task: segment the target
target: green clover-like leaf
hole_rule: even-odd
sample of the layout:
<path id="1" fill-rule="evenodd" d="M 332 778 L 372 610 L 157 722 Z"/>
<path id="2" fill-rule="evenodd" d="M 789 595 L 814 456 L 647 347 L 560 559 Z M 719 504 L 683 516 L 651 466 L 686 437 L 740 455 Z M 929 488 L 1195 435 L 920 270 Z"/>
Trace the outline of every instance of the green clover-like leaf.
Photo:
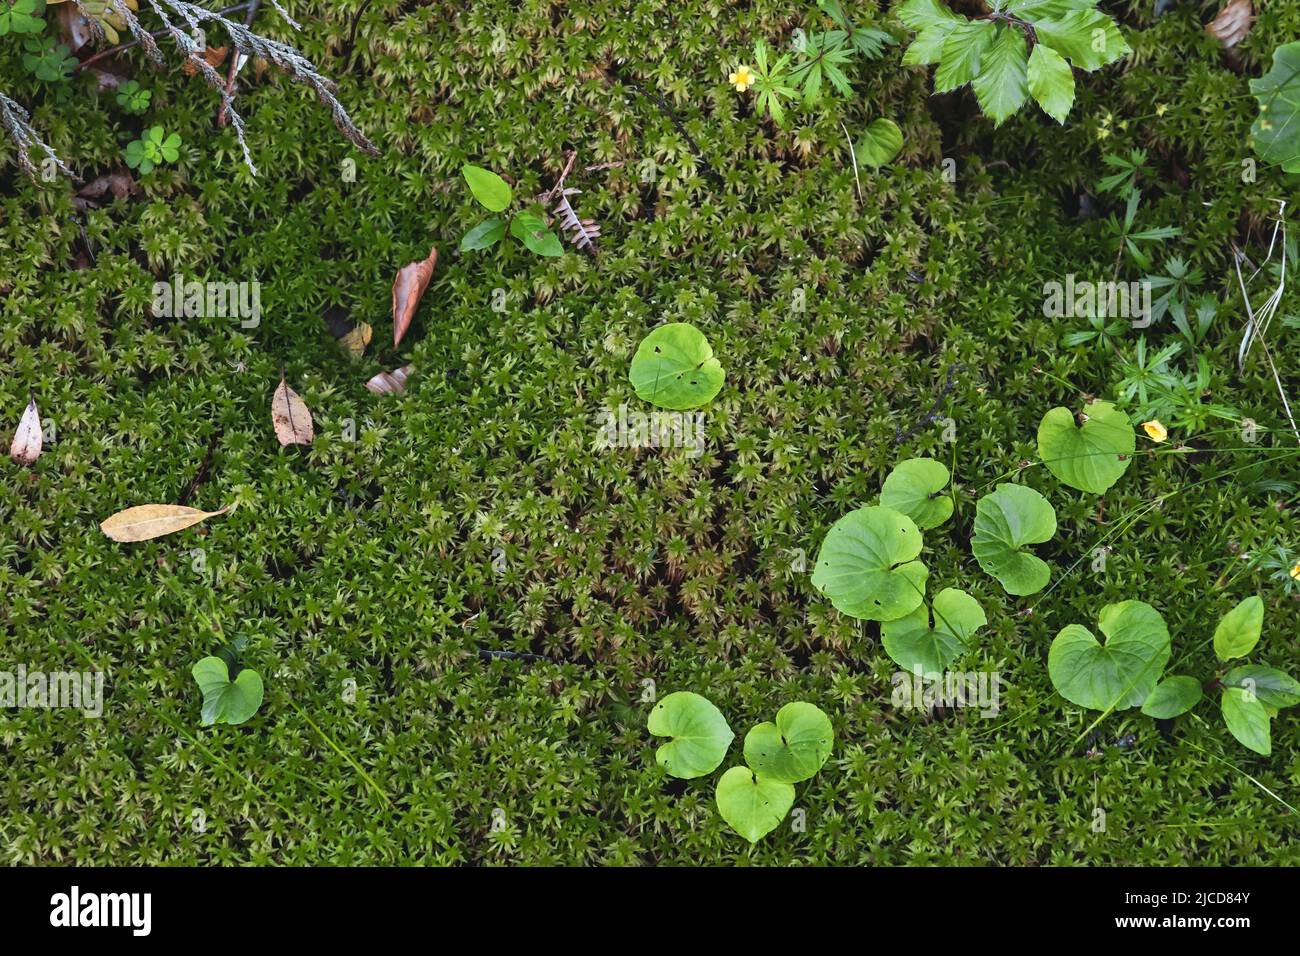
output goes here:
<path id="1" fill-rule="evenodd" d="M 1097 624 L 1107 641 L 1102 645 L 1085 626 L 1069 624 L 1059 632 L 1049 650 L 1048 662 L 1049 676 L 1055 688 L 1066 700 L 1093 710 L 1121 710 L 1142 705 L 1155 687 L 1170 656 L 1170 638 L 1166 624 L 1158 611 L 1141 601 L 1128 600 L 1103 607 Z"/>
<path id="2" fill-rule="evenodd" d="M 676 410 L 689 409 L 705 404 L 717 395 L 723 385 L 725 373 L 703 333 L 688 323 L 669 323 L 655 328 L 640 343 L 631 363 L 629 377 L 638 397 L 659 407 Z"/>
<path id="3" fill-rule="evenodd" d="M 1076 427 L 1071 411 L 1064 407 L 1052 408 L 1041 420 L 1038 431 L 1038 449 L 1040 457 L 1050 472 L 1070 487 L 1101 495 L 1120 478 L 1131 464 L 1136 445 L 1135 433 L 1126 415 L 1118 410 L 1109 402 L 1100 401 L 1089 404 L 1084 410 L 1082 427 Z"/>
<path id="4" fill-rule="evenodd" d="M 909 516 L 922 531 L 944 524 L 954 511 L 951 497 L 941 494 L 951 478 L 948 468 L 937 460 L 925 458 L 912 458 L 898 463 L 883 482 L 879 504 Z"/>
<path id="5" fill-rule="evenodd" d="M 659 700 L 652 709 L 647 721 L 647 728 L 652 735 L 673 738 L 659 747 L 656 753 L 656 762 L 674 777 L 690 779 L 710 773 L 721 764 L 734 737 L 733 732 L 719 709 L 705 697 L 691 692 L 674 692 Z"/>
<path id="6" fill-rule="evenodd" d="M 972 646 L 975 631 L 987 624 L 987 618 L 979 602 L 971 595 L 958 589 L 946 588 L 936 595 L 933 601 L 933 625 L 930 610 L 924 604 L 906 616 L 880 624 L 882 643 L 888 656 L 906 670 L 924 675 L 944 672 L 958 658 Z"/>
<path id="7" fill-rule="evenodd" d="M 198 661 L 192 668 L 192 674 L 203 694 L 201 722 L 204 727 L 218 723 L 240 724 L 251 718 L 258 710 L 263 700 L 264 690 L 262 678 L 254 671 L 245 667 L 239 671 L 234 681 L 230 681 L 227 663 L 219 657 L 209 656 Z"/>
<path id="8" fill-rule="evenodd" d="M 812 703 L 790 702 L 778 711 L 775 722 L 764 722 L 751 729 L 744 739 L 744 754 L 747 765 L 761 778 L 786 783 L 795 783 L 812 777 L 823 765 L 833 749 L 833 729 L 829 717 Z"/>
<path id="9" fill-rule="evenodd" d="M 828 531 L 821 545 L 812 579 L 813 585 L 826 596 L 839 611 L 855 618 L 880 621 L 894 620 L 912 612 L 923 603 L 928 570 L 922 562 L 914 560 L 922 548 L 922 536 L 912 519 L 884 505 L 859 508 L 840 518 Z"/>
<path id="10" fill-rule="evenodd" d="M 795 794 L 794 785 L 760 777 L 747 767 L 737 766 L 726 771 L 719 780 L 715 798 L 720 815 L 734 830 L 750 842 L 755 843 L 781 823 L 793 805 Z"/>
<path id="11" fill-rule="evenodd" d="M 1001 484 L 994 491 L 977 502 L 973 528 L 972 551 L 981 568 L 999 581 L 1010 595 L 1028 595 L 1041 590 L 1050 578 L 1050 567 L 1041 559 L 1023 549 L 1026 545 L 1044 543 L 1056 534 L 1056 514 L 1045 498 L 1034 490 L 1021 485 Z"/>

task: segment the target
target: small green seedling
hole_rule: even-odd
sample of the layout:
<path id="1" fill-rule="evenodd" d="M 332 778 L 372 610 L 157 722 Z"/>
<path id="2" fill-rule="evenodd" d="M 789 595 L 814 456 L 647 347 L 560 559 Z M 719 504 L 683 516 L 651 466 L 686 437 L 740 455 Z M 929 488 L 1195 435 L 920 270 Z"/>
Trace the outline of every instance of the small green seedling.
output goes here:
<path id="1" fill-rule="evenodd" d="M 719 709 L 705 697 L 691 692 L 674 692 L 659 700 L 651 710 L 646 727 L 652 735 L 673 738 L 657 749 L 656 762 L 674 777 L 691 779 L 711 773 L 721 764 L 734 737 L 733 732 Z"/>
<path id="2" fill-rule="evenodd" d="M 24 40 L 23 48 L 26 52 L 23 58 L 24 67 L 40 80 L 47 82 L 58 82 L 70 77 L 77 61 L 66 44 L 60 43 L 53 37 L 30 37 Z"/>
<path id="3" fill-rule="evenodd" d="M 937 64 L 933 84 L 936 93 L 950 92 L 970 83 L 982 111 L 999 125 L 1019 110 L 1030 96 L 1057 122 L 1063 124 L 1074 102 L 1075 86 L 1072 67 L 1092 72 L 1125 56 L 1131 51 L 1112 18 L 1096 9 L 1096 0 L 991 0 L 992 11 L 974 20 L 955 13 L 940 0 L 908 0 L 896 10 L 903 23 L 918 34 L 902 58 L 905 65 Z"/>
<path id="4" fill-rule="evenodd" d="M 1057 407 L 1048 411 L 1040 422 L 1037 437 L 1039 455 L 1050 472 L 1070 487 L 1101 495 L 1117 482 L 1131 464 L 1136 445 L 1135 432 L 1126 415 L 1117 410 L 1111 402 L 1099 401 L 1090 404 L 1078 415 L 1080 426 L 1076 427 L 1074 415 L 1066 407 Z"/>
<path id="5" fill-rule="evenodd" d="M 638 397 L 662 408 L 680 410 L 698 407 L 713 399 L 721 389 L 726 375 L 704 334 L 688 323 L 669 323 L 655 328 L 642 340 L 632 360 L 629 376 Z"/>
<path id="6" fill-rule="evenodd" d="M 1041 494 L 1025 486 L 1012 484 L 999 484 L 993 492 L 978 501 L 973 528 L 972 551 L 981 568 L 1000 582 L 1009 594 L 1022 596 L 1035 593 L 1045 587 L 1050 577 L 1050 567 L 1041 559 L 1024 549 L 1027 545 L 1044 543 L 1054 536 L 1057 529 L 1055 511 Z"/>
<path id="7" fill-rule="evenodd" d="M 1300 683 L 1281 670 L 1261 665 L 1242 665 L 1233 668 L 1206 686 L 1220 689 L 1220 710 L 1225 726 L 1240 743 L 1266 757 L 1271 754 L 1271 721 L 1282 709 L 1300 703 Z M 1213 642 L 1216 656 L 1225 662 L 1246 656 L 1256 647 L 1262 633 L 1264 606 L 1260 596 L 1252 595 L 1239 603 L 1220 620 L 1215 630 Z M 1154 689 L 1142 708 L 1143 714 L 1160 719 L 1170 719 L 1188 712 L 1203 698 L 1202 686 L 1194 677 L 1180 675 L 1167 678 Z"/>
<path id="8" fill-rule="evenodd" d="M 864 620 L 890 621 L 911 613 L 922 605 L 929 571 L 918 559 L 923 544 L 921 532 L 910 517 L 886 506 L 870 506 L 855 510 L 836 521 L 823 539 L 812 578 L 813 586 L 826 596 L 841 613 Z"/>
<path id="9" fill-rule="evenodd" d="M 45 24 L 41 18 L 45 8 L 45 0 L 15 0 L 11 3 L 0 0 L 0 37 L 10 33 L 21 34 L 33 34 L 42 32 Z"/>
<path id="10" fill-rule="evenodd" d="M 150 90 L 144 88 L 135 80 L 128 80 L 119 87 L 116 96 L 116 101 L 119 106 L 128 112 L 134 114 L 142 114 L 148 109 L 152 95 Z"/>
<path id="11" fill-rule="evenodd" d="M 192 674 L 203 694 L 201 721 L 202 726 L 209 726 L 219 723 L 242 724 L 256 714 L 263 700 L 264 688 L 260 675 L 248 668 L 238 668 L 234 681 L 230 680 L 230 670 L 226 659 L 216 656 L 210 656 L 202 659 L 193 666 Z"/>
<path id="12" fill-rule="evenodd" d="M 776 721 L 758 724 L 748 732 L 744 741 L 744 756 L 746 762 L 759 778 L 792 784 L 811 778 L 818 772 L 830 755 L 833 745 L 833 728 L 827 715 L 814 705 L 804 702 L 793 702 L 781 707 L 776 716 Z"/>
<path id="13" fill-rule="evenodd" d="M 139 170 L 142 175 L 148 173 L 157 165 L 174 162 L 179 157 L 179 148 L 182 142 L 181 137 L 175 133 L 167 135 L 162 126 L 155 126 L 148 129 L 137 139 L 128 144 L 125 154 L 125 161 L 129 167 Z"/>
<path id="14" fill-rule="evenodd" d="M 479 223 L 467 232 L 460 242 L 460 251 L 465 252 L 488 248 L 503 240 L 507 230 L 528 249 L 536 254 L 547 257 L 563 256 L 564 249 L 560 239 L 549 228 L 540 206 L 533 206 L 505 218 L 493 217 Z M 514 195 L 511 187 L 497 174 L 481 167 L 467 164 L 462 167 L 462 173 L 475 200 L 490 212 L 502 214 L 511 204 Z"/>
<path id="15" fill-rule="evenodd" d="M 748 767 L 736 766 L 726 771 L 720 779 L 716 791 L 715 799 L 721 818 L 750 843 L 755 843 L 778 826 L 790 811 L 796 798 L 794 785 L 761 777 Z"/>

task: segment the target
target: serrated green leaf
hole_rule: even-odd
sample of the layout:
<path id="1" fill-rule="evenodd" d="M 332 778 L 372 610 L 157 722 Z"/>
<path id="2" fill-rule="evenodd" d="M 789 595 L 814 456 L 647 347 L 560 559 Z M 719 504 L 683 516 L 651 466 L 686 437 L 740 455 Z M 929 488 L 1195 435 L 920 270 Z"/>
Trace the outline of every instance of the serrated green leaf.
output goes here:
<path id="1" fill-rule="evenodd" d="M 1027 73 L 1027 80 L 1029 92 L 1045 112 L 1059 123 L 1063 125 L 1072 106 L 1075 93 L 1075 84 L 1072 71 L 1065 59 L 1053 49 L 1041 43 L 1036 44 L 1029 58 Z"/>
<path id="2" fill-rule="evenodd" d="M 1094 9 L 1085 9 L 1072 12 L 1056 19 L 1037 21 L 1033 24 L 1040 43 L 1046 44 L 1079 68 L 1092 71 L 1120 59 L 1131 51 L 1115 23 L 1109 16 Z"/>
<path id="3" fill-rule="evenodd" d="M 996 37 L 982 57 L 979 75 L 975 77 L 972 86 L 982 111 L 999 125 L 1020 109 L 1027 97 L 1027 71 L 1028 49 L 1024 36 L 1017 27 L 999 27 Z"/>
<path id="4" fill-rule="evenodd" d="M 975 79 L 980 70 L 981 58 L 995 37 L 995 24 L 988 20 L 975 20 L 956 25 L 945 39 L 939 65 L 935 71 L 934 88 L 936 93 L 952 91 Z"/>

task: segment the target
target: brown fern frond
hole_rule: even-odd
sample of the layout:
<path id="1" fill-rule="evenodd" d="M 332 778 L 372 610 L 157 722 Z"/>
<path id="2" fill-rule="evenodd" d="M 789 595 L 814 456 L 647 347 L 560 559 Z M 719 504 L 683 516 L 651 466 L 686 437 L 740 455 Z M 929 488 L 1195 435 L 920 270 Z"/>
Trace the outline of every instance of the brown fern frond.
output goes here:
<path id="1" fill-rule="evenodd" d="M 558 218 L 561 227 L 580 251 L 595 255 L 597 251 L 595 241 L 600 235 L 600 226 L 592 219 L 583 219 L 578 216 L 567 197 L 581 193 L 577 188 L 568 187 L 561 190 L 557 197 L 553 212 Z"/>

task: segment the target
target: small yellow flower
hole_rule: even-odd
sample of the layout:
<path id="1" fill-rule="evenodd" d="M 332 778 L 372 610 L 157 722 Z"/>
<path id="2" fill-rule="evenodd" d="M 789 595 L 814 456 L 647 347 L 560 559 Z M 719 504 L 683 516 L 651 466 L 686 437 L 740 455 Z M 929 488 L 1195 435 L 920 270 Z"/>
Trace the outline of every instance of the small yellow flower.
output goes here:
<path id="1" fill-rule="evenodd" d="M 1161 103 L 1156 106 L 1155 110 L 1156 116 L 1163 116 L 1167 109 L 1167 104 Z"/>
<path id="2" fill-rule="evenodd" d="M 753 85 L 754 79 L 749 67 L 741 64 L 735 71 L 730 73 L 729 78 L 729 83 L 735 86 L 737 92 L 743 93 L 747 91 L 749 87 Z"/>
<path id="3" fill-rule="evenodd" d="M 1168 433 L 1167 428 L 1158 420 L 1154 419 L 1143 423 L 1143 427 L 1148 437 L 1153 441 L 1158 443 L 1163 442 L 1167 439 Z"/>
<path id="4" fill-rule="evenodd" d="M 1292 579 L 1300 580 L 1300 561 L 1297 561 L 1294 567 L 1290 570 L 1289 574 Z"/>

